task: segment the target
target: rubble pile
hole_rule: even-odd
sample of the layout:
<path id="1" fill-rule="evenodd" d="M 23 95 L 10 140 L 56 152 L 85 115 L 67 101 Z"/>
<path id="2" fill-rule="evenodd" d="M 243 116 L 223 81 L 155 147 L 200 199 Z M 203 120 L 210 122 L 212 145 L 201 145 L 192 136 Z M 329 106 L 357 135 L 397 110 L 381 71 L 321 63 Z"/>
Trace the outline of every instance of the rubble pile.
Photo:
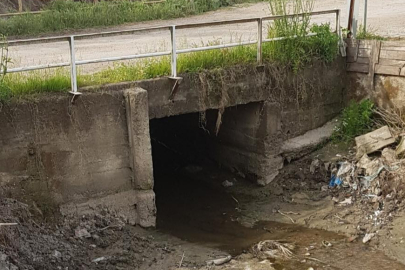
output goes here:
<path id="1" fill-rule="evenodd" d="M 363 135 L 356 138 L 356 145 L 357 153 L 340 157 L 338 162 L 322 164 L 319 160 L 314 160 L 311 165 L 311 172 L 315 172 L 315 168 L 322 166 L 328 171 L 330 179 L 329 185 L 321 188 L 330 192 L 335 202 L 338 206 L 346 206 L 351 205 L 355 206 L 357 210 L 351 210 L 361 214 L 358 224 L 358 229 L 362 231 L 364 235 L 363 242 L 368 242 L 386 224 L 393 220 L 394 213 L 403 208 L 405 195 L 404 187 L 405 183 L 405 159 L 402 154 L 401 148 L 403 143 L 397 138 L 393 138 L 387 126 L 367 134 Z M 397 147 L 395 144 L 400 141 Z"/>

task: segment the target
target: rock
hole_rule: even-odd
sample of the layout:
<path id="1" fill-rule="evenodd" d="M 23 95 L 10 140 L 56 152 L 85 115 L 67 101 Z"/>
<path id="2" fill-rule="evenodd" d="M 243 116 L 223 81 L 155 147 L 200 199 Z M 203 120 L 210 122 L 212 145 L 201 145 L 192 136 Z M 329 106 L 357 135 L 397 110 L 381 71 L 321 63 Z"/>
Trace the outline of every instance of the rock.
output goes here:
<path id="1" fill-rule="evenodd" d="M 54 250 L 52 254 L 52 256 L 58 258 L 62 257 L 62 256 L 61 252 L 60 252 L 56 250 Z"/>
<path id="2" fill-rule="evenodd" d="M 87 230 L 87 229 L 77 227 L 75 230 L 75 237 L 78 238 L 90 238 L 91 236 L 91 235 Z"/>
<path id="3" fill-rule="evenodd" d="M 235 184 L 233 182 L 226 180 L 223 182 L 222 181 L 222 186 L 225 187 L 231 187 Z"/>
<path id="4" fill-rule="evenodd" d="M 347 198 L 344 200 L 340 202 L 339 201 L 339 205 L 349 205 L 353 203 L 352 201 L 352 197 L 348 197 L 350 198 Z"/>
<path id="5" fill-rule="evenodd" d="M 106 260 L 106 257 L 101 257 L 94 259 L 92 262 L 96 263 Z"/>
<path id="6" fill-rule="evenodd" d="M 321 187 L 321 191 L 328 191 L 329 188 L 328 185 L 324 185 Z"/>
<path id="7" fill-rule="evenodd" d="M 6 261 L 8 257 L 7 255 L 1 252 L 0 253 L 0 261 Z"/>
<path id="8" fill-rule="evenodd" d="M 370 241 L 375 235 L 375 233 L 367 233 L 364 237 L 362 241 L 364 243 L 366 243 Z"/>
<path id="9" fill-rule="evenodd" d="M 314 159 L 316 160 L 313 160 L 310 166 L 310 171 L 313 175 L 315 173 L 316 169 L 320 167 L 320 160 L 318 159 Z"/>

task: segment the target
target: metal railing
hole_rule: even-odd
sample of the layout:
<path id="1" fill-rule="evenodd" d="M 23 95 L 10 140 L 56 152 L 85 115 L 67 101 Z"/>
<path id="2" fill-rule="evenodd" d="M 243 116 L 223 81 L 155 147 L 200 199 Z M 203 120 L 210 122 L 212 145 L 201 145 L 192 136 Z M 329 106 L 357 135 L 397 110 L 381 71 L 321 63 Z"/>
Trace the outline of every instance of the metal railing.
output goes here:
<path id="1" fill-rule="evenodd" d="M 8 41 L 8 46 L 12 46 L 38 44 L 66 41 L 69 43 L 70 55 L 70 62 L 14 68 L 7 69 L 7 73 L 12 73 L 70 66 L 71 84 L 71 93 L 75 95 L 78 94 L 77 76 L 77 66 L 82 65 L 106 62 L 136 59 L 161 56 L 166 56 L 171 55 L 171 78 L 177 78 L 177 55 L 179 54 L 202 51 L 234 47 L 242 45 L 246 45 L 257 44 L 257 61 L 258 65 L 262 65 L 263 60 L 262 55 L 262 44 L 265 42 L 278 41 L 286 38 L 282 37 L 267 39 L 263 38 L 262 30 L 264 21 L 272 21 L 283 18 L 310 15 L 336 14 L 336 33 L 341 37 L 340 20 L 340 9 L 334 9 L 307 13 L 294 14 L 283 16 L 272 16 L 256 18 L 242 19 L 222 21 L 166 26 L 127 30 L 113 31 L 87 34 L 42 38 L 19 40 Z M 160 30 L 169 30 L 171 37 L 171 50 L 167 51 L 114 57 L 84 60 L 76 60 L 75 51 L 76 53 L 75 41 L 100 37 L 104 37 L 122 35 L 128 35 L 148 31 L 157 31 Z M 257 22 L 257 40 L 243 42 L 182 49 L 176 49 L 176 30 L 184 29 L 223 25 L 239 24 L 244 23 L 252 23 Z M 315 34 L 308 34 L 310 36 Z"/>

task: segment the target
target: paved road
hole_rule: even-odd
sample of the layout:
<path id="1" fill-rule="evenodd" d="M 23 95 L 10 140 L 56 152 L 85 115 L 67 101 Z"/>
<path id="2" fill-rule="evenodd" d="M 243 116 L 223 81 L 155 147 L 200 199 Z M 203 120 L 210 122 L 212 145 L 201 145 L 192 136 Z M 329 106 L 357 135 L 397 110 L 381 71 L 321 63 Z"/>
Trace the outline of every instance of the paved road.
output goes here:
<path id="1" fill-rule="evenodd" d="M 169 31 L 159 31 L 135 35 L 111 37 L 77 41 L 77 58 L 81 60 L 141 53 L 166 50 L 170 49 Z M 178 39 L 178 47 L 200 46 L 205 43 L 214 41 L 226 43 L 231 41 L 235 42 L 256 39 L 256 27 L 254 23 L 225 26 L 206 27 L 199 29 L 186 29 L 177 31 Z M 170 20 L 136 23 L 118 27 L 80 31 L 77 33 L 111 30 L 142 28 L 163 25 L 167 25 L 191 23 L 266 16 L 270 14 L 267 2 L 228 8 L 191 17 Z M 369 25 L 379 34 L 387 36 L 405 36 L 405 9 L 404 0 L 386 0 L 382 1 L 372 0 L 369 4 Z M 69 62 L 69 52 L 67 43 L 59 42 L 59 43 L 27 45 L 10 48 L 10 56 L 13 60 L 12 67 L 64 62 Z M 346 19 L 346 0 L 315 0 L 315 10 L 321 10 L 337 8 L 342 9 L 342 27 Z M 334 28 L 334 15 L 323 15 L 312 18 L 315 23 L 329 22 Z M 102 69 L 111 63 L 82 66 L 82 71 L 87 73 Z M 364 13 L 360 8 L 360 14 Z"/>

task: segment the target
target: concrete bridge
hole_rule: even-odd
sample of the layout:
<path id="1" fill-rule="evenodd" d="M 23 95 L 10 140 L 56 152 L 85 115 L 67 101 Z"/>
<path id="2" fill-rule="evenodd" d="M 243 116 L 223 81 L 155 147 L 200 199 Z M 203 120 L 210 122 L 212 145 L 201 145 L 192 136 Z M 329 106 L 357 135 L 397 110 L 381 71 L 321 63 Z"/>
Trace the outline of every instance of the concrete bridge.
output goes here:
<path id="1" fill-rule="evenodd" d="M 265 66 L 259 71 L 255 65 L 234 67 L 226 70 L 182 75 L 183 79 L 176 92 L 172 93 L 174 81 L 166 78 L 119 84 L 80 90 L 84 93 L 71 104 L 71 97 L 65 94 L 48 94 L 34 99 L 3 104 L 0 113 L 0 184 L 7 195 L 36 201 L 38 205 L 49 207 L 61 206 L 62 214 L 79 214 L 108 209 L 126 216 L 129 222 L 146 227 L 154 226 L 156 214 L 153 173 L 153 159 L 151 148 L 151 136 L 159 136 L 159 140 L 170 146 L 171 129 L 164 129 L 171 123 L 177 123 L 177 131 L 193 129 L 204 134 L 209 156 L 219 164 L 242 173 L 250 180 L 264 186 L 273 179 L 286 161 L 296 157 L 316 142 L 316 138 L 294 147 L 294 139 L 309 131 L 320 127 L 336 116 L 343 106 L 343 94 L 345 90 L 345 63 L 341 58 L 329 66 L 319 63 L 296 74 L 276 66 Z M 206 112 L 207 121 L 204 129 L 198 127 L 198 123 L 192 121 L 176 121 L 177 116 Z M 150 126 L 158 131 L 150 132 Z M 215 129 L 219 122 L 219 130 Z"/>
<path id="2" fill-rule="evenodd" d="M 279 16 L 176 26 L 159 27 L 158 30 L 170 30 L 172 47 L 170 52 L 113 57 L 77 61 L 75 54 L 75 40 L 133 33 L 149 29 L 139 29 L 74 36 L 11 41 L 10 46 L 69 41 L 70 49 L 70 62 L 46 65 L 12 68 L 7 72 L 18 72 L 56 67 L 71 66 L 71 94 L 46 94 L 29 99 L 0 104 L 0 190 L 8 196 L 35 202 L 43 209 L 53 211 L 59 208 L 64 215 L 96 212 L 105 209 L 124 215 L 130 223 L 146 227 L 155 226 L 156 216 L 154 185 L 154 161 L 161 158 L 154 141 L 178 153 L 189 152 L 199 148 L 204 150 L 204 156 L 260 185 L 265 185 L 275 178 L 284 163 L 301 156 L 329 135 L 334 126 L 330 124 L 315 133 L 310 131 L 321 127 L 336 116 L 343 106 L 346 83 L 345 61 L 340 57 L 330 65 L 319 62 L 297 73 L 285 68 L 269 64 L 263 65 L 261 43 L 276 41 L 263 38 L 263 21 L 280 18 Z M 257 44 L 257 63 L 197 73 L 177 74 L 177 54 L 198 51 L 238 46 L 234 44 L 176 50 L 176 30 L 216 25 L 249 23 L 257 23 L 257 40 L 242 44 Z M 76 65 L 142 58 L 159 55 L 171 55 L 171 77 L 77 89 Z M 313 16 L 334 13 L 339 26 L 339 10 L 313 12 Z M 193 143 L 185 143 L 193 138 Z M 335 32 L 341 33 L 338 26 Z"/>

